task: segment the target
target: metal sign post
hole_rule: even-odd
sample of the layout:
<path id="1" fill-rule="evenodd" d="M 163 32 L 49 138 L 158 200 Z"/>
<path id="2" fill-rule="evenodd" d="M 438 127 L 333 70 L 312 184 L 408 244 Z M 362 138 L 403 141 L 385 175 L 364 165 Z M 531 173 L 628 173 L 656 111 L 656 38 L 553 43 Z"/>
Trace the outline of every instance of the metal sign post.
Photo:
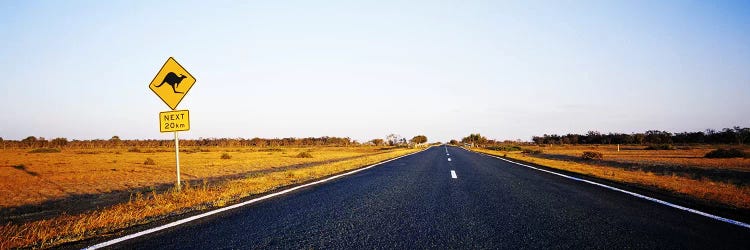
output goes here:
<path id="1" fill-rule="evenodd" d="M 175 148 L 176 168 L 176 174 L 177 178 L 176 187 L 179 192 L 181 189 L 180 174 L 180 170 L 179 151 L 179 145 L 178 132 L 176 131 L 174 132 Z"/>
<path id="2" fill-rule="evenodd" d="M 179 149 L 179 144 L 178 131 L 187 131 L 190 129 L 189 114 L 189 110 L 177 110 L 173 111 L 159 112 L 160 130 L 162 132 L 174 132 L 175 148 L 176 169 L 177 179 L 176 188 L 179 192 L 181 189 L 180 172 Z"/>

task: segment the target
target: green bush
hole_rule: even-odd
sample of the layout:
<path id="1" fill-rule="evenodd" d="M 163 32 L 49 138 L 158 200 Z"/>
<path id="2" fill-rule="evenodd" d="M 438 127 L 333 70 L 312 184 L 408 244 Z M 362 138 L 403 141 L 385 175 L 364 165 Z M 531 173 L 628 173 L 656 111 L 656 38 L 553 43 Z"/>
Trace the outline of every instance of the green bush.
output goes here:
<path id="1" fill-rule="evenodd" d="M 60 153 L 61 151 L 60 149 L 56 148 L 37 148 L 27 152 L 30 153 Z"/>
<path id="2" fill-rule="evenodd" d="M 593 151 L 584 151 L 581 157 L 582 159 L 587 160 L 599 160 L 603 159 L 603 154 L 599 152 Z"/>
<path id="3" fill-rule="evenodd" d="M 656 145 L 651 145 L 645 148 L 645 150 L 674 150 L 675 148 L 673 145 L 669 144 L 654 144 Z"/>
<path id="4" fill-rule="evenodd" d="M 308 152 L 303 152 L 299 153 L 296 157 L 299 158 L 313 158 L 313 156 Z"/>
<path id="5" fill-rule="evenodd" d="M 747 154 L 742 151 L 738 149 L 717 149 L 710 152 L 705 155 L 705 158 L 735 158 L 748 157 L 748 154 Z"/>
<path id="6" fill-rule="evenodd" d="M 156 165 L 156 162 L 151 158 L 147 158 L 144 163 L 144 165 Z"/>
<path id="7" fill-rule="evenodd" d="M 233 157 L 227 153 L 223 153 L 220 158 L 223 159 L 230 159 Z"/>

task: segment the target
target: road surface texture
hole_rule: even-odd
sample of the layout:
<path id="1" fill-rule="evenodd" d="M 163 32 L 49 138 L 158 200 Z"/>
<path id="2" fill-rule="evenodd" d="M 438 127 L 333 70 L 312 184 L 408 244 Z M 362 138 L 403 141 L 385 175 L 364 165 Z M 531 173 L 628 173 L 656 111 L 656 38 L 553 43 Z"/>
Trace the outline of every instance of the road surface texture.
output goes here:
<path id="1" fill-rule="evenodd" d="M 195 249 L 300 248 L 334 249 L 345 248 L 385 248 L 389 249 L 434 248 L 486 248 L 517 249 L 521 248 L 610 249 L 632 248 L 643 249 L 750 249 L 750 229 L 711 219 L 603 188 L 535 170 L 455 147 L 440 146 L 348 176 L 281 196 L 126 241 L 111 247 L 126 249 L 165 249 L 186 248 Z"/>

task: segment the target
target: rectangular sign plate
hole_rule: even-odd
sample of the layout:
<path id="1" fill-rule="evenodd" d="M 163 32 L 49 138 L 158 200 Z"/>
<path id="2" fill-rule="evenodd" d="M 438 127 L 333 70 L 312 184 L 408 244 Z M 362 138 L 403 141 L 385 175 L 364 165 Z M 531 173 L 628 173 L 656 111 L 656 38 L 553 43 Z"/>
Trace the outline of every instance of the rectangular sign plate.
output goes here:
<path id="1" fill-rule="evenodd" d="M 189 116 L 189 110 L 177 110 L 175 111 L 167 111 L 159 113 L 160 129 L 161 133 L 162 132 L 188 131 L 190 129 Z"/>

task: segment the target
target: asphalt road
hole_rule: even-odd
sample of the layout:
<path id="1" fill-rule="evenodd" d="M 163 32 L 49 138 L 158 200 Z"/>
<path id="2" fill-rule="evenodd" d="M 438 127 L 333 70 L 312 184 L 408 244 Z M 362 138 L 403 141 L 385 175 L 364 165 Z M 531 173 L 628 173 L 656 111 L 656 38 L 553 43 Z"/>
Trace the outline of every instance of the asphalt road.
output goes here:
<path id="1" fill-rule="evenodd" d="M 750 230 L 665 206 L 614 191 L 538 171 L 458 148 L 440 146 L 329 182 L 120 243 L 113 248 L 134 249 L 173 249 L 177 248 L 222 249 L 272 248 L 396 248 L 494 248 L 511 249 L 528 248 L 619 249 L 623 248 L 650 249 L 748 249 L 750 245 Z"/>

